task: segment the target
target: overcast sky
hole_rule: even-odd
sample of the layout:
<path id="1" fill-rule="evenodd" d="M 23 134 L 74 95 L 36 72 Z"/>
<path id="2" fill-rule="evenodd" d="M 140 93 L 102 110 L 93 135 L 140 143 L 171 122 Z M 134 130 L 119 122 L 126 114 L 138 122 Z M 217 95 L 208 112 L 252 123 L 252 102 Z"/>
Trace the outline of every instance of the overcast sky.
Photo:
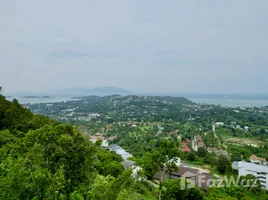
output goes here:
<path id="1" fill-rule="evenodd" d="M 95 1 L 83 0 L 0 0 L 0 84 L 7 92 L 24 91 L 37 91 L 76 87 L 87 88 L 106 86 L 115 86 L 138 92 L 213 93 L 267 93 L 268 77 L 268 0 L 194 0 L 166 0 L 120 0 Z"/>

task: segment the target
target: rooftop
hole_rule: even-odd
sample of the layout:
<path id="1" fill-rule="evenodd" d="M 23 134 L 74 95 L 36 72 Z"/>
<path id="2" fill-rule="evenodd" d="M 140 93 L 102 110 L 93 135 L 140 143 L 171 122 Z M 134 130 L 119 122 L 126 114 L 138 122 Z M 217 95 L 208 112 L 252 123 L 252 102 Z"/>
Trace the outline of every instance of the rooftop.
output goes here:
<path id="1" fill-rule="evenodd" d="M 116 144 L 112 144 L 107 147 L 107 148 L 111 150 L 111 151 L 115 151 L 116 153 L 117 154 L 121 156 L 124 160 L 126 160 L 130 157 L 132 157 L 132 155 L 124 150 L 123 148 Z"/>
<path id="2" fill-rule="evenodd" d="M 258 157 L 254 154 L 250 156 L 250 159 L 254 161 L 259 161 L 266 162 L 266 159 L 261 157 Z"/>
<path id="3" fill-rule="evenodd" d="M 241 168 L 243 168 L 249 171 L 260 172 L 268 173 L 268 167 L 266 166 L 258 165 L 256 164 L 243 161 L 239 161 L 237 167 L 238 165 L 238 169 Z"/>

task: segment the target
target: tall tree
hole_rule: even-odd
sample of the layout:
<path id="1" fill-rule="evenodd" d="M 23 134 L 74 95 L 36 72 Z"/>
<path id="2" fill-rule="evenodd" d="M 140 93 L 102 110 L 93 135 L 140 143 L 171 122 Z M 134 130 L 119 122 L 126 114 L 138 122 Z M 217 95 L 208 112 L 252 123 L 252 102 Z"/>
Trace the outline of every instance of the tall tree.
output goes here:
<path id="1" fill-rule="evenodd" d="M 176 158 L 179 154 L 178 150 L 176 146 L 176 143 L 172 140 L 160 139 L 162 140 L 157 141 L 156 145 L 156 149 L 142 157 L 142 166 L 145 171 L 145 174 L 149 176 L 150 179 L 153 179 L 154 176 L 157 172 L 160 183 L 159 192 L 159 199 L 161 199 L 162 186 L 162 182 L 167 178 L 168 178 L 167 174 L 171 174 L 171 172 L 177 170 L 178 168 L 175 163 L 177 162 Z"/>
<path id="2" fill-rule="evenodd" d="M 217 164 L 217 168 L 220 173 L 224 174 L 226 171 L 231 169 L 231 163 L 229 159 L 225 156 L 224 155 L 220 155 L 218 158 Z"/>

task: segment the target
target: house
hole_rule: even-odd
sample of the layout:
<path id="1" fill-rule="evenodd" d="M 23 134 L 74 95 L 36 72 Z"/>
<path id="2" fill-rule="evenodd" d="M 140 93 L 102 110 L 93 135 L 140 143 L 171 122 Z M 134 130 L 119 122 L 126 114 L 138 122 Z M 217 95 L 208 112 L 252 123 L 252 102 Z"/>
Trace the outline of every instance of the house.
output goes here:
<path id="1" fill-rule="evenodd" d="M 264 165 L 267 165 L 267 162 L 265 158 L 259 157 L 258 157 L 254 154 L 250 156 L 250 162 L 252 163 Z"/>
<path id="2" fill-rule="evenodd" d="M 185 147 L 189 145 L 188 144 L 187 142 L 182 142 L 181 145 L 183 149 Z"/>
<path id="3" fill-rule="evenodd" d="M 90 135 L 89 140 L 94 143 L 96 143 L 96 141 L 100 140 L 104 140 L 105 138 L 101 135 L 97 135 L 97 134 L 93 136 L 91 136 Z"/>
<path id="4" fill-rule="evenodd" d="M 106 139 L 109 141 L 114 141 L 116 138 L 116 136 L 112 136 Z"/>
<path id="5" fill-rule="evenodd" d="M 172 178 L 177 179 L 175 178 L 180 178 L 182 177 L 191 179 L 192 178 L 196 176 L 198 176 L 196 175 L 200 172 L 198 171 L 200 170 L 192 168 L 185 166 L 181 166 L 178 171 L 172 172 L 171 177 Z"/>
<path id="6" fill-rule="evenodd" d="M 188 146 L 186 146 L 180 149 L 182 150 L 180 151 L 184 152 L 188 152 L 188 153 L 192 151 Z"/>
<path id="7" fill-rule="evenodd" d="M 189 147 L 191 143 L 192 142 L 188 139 L 186 139 L 186 141 L 181 142 L 181 149 L 179 149 L 183 152 L 191 152 L 191 149 Z"/>
<path id="8" fill-rule="evenodd" d="M 172 172 L 169 176 L 167 173 L 162 172 L 158 172 L 155 176 L 156 179 L 161 180 L 159 179 L 165 180 L 169 178 L 174 179 L 184 178 L 186 179 L 194 185 L 204 191 L 206 191 L 209 186 L 212 185 L 213 181 L 213 177 L 210 174 L 202 172 L 198 169 L 196 169 L 186 166 L 180 166 L 178 171 L 176 171 Z"/>
<path id="9" fill-rule="evenodd" d="M 216 122 L 216 124 L 215 122 L 216 126 L 222 126 L 226 125 L 222 122 Z"/>
<path id="10" fill-rule="evenodd" d="M 194 151 L 198 151 L 199 148 L 205 148 L 205 145 L 203 141 L 202 136 L 198 135 L 194 137 L 194 140 L 192 140 L 192 148 Z"/>
<path id="11" fill-rule="evenodd" d="M 173 177 L 175 174 L 175 178 L 177 176 L 181 178 L 185 178 L 192 183 L 197 187 L 204 191 L 206 191 L 209 186 L 212 185 L 213 178 L 210 174 L 202 172 L 198 169 L 196 169 L 186 166 L 181 166 L 179 170 L 179 172 L 173 174 Z"/>
<path id="12" fill-rule="evenodd" d="M 238 170 L 239 177 L 240 176 L 245 176 L 250 174 L 256 177 L 259 181 L 263 189 L 268 190 L 268 167 L 266 166 L 260 165 L 253 163 L 242 161 L 238 161 L 240 162 L 233 162 L 232 167 L 234 170 Z"/>
<path id="13" fill-rule="evenodd" d="M 128 158 L 132 157 L 132 155 L 124 150 L 122 147 L 116 144 L 112 144 L 107 147 L 109 150 L 114 152 L 122 157 L 125 162 L 126 160 L 127 162 Z"/>
<path id="14" fill-rule="evenodd" d="M 99 133 L 94 134 L 96 135 L 90 136 L 89 135 L 89 140 L 94 143 L 99 140 L 103 140 L 104 141 L 105 140 L 110 141 L 114 141 L 116 138 L 116 136 L 112 136 L 107 138 L 105 137 L 101 134 Z M 82 134 L 86 135 L 88 133 L 86 132 Z"/>

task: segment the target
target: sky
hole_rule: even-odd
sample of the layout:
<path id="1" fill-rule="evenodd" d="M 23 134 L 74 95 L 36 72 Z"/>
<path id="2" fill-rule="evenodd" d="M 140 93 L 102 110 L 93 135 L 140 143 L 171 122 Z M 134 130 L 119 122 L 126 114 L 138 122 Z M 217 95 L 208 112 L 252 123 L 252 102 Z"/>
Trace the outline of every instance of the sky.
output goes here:
<path id="1" fill-rule="evenodd" d="M 0 84 L 7 92 L 34 91 L 47 91 L 65 88 L 90 88 L 108 86 L 114 86 L 137 92 L 197 93 L 267 93 L 268 77 L 268 0 L 262 0 L 218 0 L 166 0 L 100 0 L 96 1 L 86 0 L 2 0 L 0 4 Z"/>

